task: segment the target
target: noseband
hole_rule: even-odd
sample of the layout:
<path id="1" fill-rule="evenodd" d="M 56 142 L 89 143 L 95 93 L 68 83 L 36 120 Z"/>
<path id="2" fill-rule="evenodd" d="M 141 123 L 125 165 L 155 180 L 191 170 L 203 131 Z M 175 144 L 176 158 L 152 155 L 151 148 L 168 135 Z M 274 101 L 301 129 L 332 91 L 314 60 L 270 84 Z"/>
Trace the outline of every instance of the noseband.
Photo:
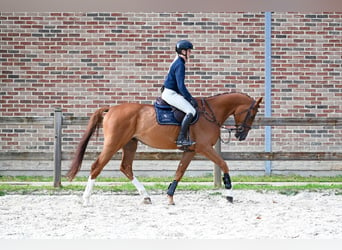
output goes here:
<path id="1" fill-rule="evenodd" d="M 235 125 L 235 126 L 236 127 L 231 130 L 236 130 L 236 132 L 242 133 L 245 129 L 246 128 L 251 129 L 251 127 L 247 125 L 247 121 L 251 118 L 251 111 L 253 108 L 255 104 L 255 100 L 254 99 L 250 107 L 247 109 L 236 114 L 234 115 L 239 115 L 244 113 L 247 112 L 247 115 L 246 115 L 244 120 L 242 124 Z"/>

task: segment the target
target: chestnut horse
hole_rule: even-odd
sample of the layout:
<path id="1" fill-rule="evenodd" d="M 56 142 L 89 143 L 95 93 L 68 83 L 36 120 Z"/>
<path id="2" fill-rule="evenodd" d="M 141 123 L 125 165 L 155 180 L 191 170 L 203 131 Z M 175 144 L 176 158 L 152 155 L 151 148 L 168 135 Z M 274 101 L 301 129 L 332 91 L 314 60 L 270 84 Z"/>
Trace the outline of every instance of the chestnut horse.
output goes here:
<path id="1" fill-rule="evenodd" d="M 149 196 L 144 187 L 133 174 L 132 164 L 137 148 L 138 141 L 155 148 L 162 149 L 178 149 L 175 141 L 179 133 L 180 127 L 176 125 L 159 125 L 156 119 L 156 113 L 153 105 L 132 103 L 126 103 L 110 107 L 103 107 L 94 112 L 90 119 L 86 130 L 78 146 L 69 171 L 67 175 L 70 181 L 74 178 L 80 169 L 87 145 L 93 133 L 103 125 L 104 141 L 103 149 L 97 159 L 92 165 L 90 175 L 83 196 L 84 204 L 88 204 L 95 180 L 105 166 L 116 152 L 122 149 L 122 158 L 120 170 L 134 185 L 138 191 L 144 198 L 144 203 L 151 203 Z M 167 192 L 169 204 L 174 204 L 173 196 L 178 183 L 181 179 L 194 156 L 198 153 L 204 156 L 219 166 L 224 174 L 223 179 L 224 185 L 228 192 L 231 191 L 232 186 L 229 174 L 229 169 L 226 163 L 218 153 L 214 150 L 213 146 L 217 141 L 220 135 L 220 128 L 229 116 L 234 115 L 235 124 L 235 137 L 240 141 L 245 140 L 250 130 L 262 99 L 262 96 L 256 100 L 243 93 L 225 93 L 205 98 L 197 98 L 199 118 L 195 124 L 190 126 L 189 133 L 191 139 L 197 143 L 185 150 L 176 171 L 174 180 L 170 185 Z M 227 196 L 228 200 L 232 201 L 232 196 Z"/>

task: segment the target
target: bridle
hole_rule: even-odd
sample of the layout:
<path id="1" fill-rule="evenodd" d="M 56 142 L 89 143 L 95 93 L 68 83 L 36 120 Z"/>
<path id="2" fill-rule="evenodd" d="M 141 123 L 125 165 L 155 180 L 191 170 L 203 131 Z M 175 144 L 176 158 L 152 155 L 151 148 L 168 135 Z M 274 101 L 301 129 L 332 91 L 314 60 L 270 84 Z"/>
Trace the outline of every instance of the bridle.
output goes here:
<path id="1" fill-rule="evenodd" d="M 204 118 L 208 121 L 216 124 L 217 126 L 226 130 L 229 132 L 229 136 L 228 141 L 224 141 L 220 135 L 220 141 L 225 144 L 229 144 L 231 137 L 231 133 L 232 131 L 236 131 L 236 133 L 241 134 L 246 128 L 251 130 L 251 126 L 247 125 L 247 121 L 252 118 L 251 117 L 251 111 L 256 108 L 254 106 L 256 102 L 254 99 L 253 101 L 249 108 L 242 111 L 236 114 L 234 114 L 234 116 L 244 114 L 242 113 L 247 113 L 244 120 L 241 124 L 237 124 L 233 127 L 231 126 L 227 126 L 222 124 L 217 120 L 215 115 L 211 107 L 205 98 L 201 98 L 202 108 L 203 109 L 198 111 L 202 114 L 203 114 Z M 206 111 L 206 106 L 208 107 L 209 111 L 210 112 Z"/>
<path id="2" fill-rule="evenodd" d="M 236 114 L 235 115 L 235 116 L 238 115 L 242 114 L 246 112 L 247 112 L 247 115 L 246 115 L 244 120 L 242 124 L 236 125 L 235 124 L 235 129 L 233 130 L 237 130 L 235 131 L 242 133 L 247 127 L 247 129 L 251 129 L 251 127 L 247 125 L 247 121 L 251 118 L 251 110 L 255 108 L 254 107 L 256 101 L 254 99 L 251 105 L 248 109 L 242 111 Z"/>

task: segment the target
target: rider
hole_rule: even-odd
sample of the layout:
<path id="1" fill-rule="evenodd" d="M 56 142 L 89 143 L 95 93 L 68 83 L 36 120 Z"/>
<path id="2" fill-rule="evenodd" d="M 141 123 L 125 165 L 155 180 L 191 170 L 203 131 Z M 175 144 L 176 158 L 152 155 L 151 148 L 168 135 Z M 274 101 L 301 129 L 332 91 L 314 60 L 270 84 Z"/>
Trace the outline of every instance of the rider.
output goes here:
<path id="1" fill-rule="evenodd" d="M 188 60 L 190 56 L 193 45 L 190 41 L 186 40 L 181 40 L 176 43 L 175 50 L 177 53 L 177 55 L 170 66 L 169 70 L 164 82 L 162 95 L 162 99 L 166 101 L 169 104 L 184 112 L 185 114 L 181 124 L 181 128 L 176 142 L 177 146 L 190 146 L 196 143 L 187 139 L 186 136 L 189 125 L 196 113 L 197 102 L 192 96 L 187 89 L 184 82 L 185 76 L 185 64 Z"/>

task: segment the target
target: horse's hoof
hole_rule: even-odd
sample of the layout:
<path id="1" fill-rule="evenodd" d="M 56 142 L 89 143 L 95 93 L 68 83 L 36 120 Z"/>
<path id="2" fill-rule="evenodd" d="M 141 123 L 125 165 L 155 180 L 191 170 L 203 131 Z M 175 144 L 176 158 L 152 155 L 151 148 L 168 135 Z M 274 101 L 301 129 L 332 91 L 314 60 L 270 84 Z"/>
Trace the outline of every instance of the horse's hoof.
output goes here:
<path id="1" fill-rule="evenodd" d="M 83 202 L 83 207 L 87 207 L 91 204 L 90 203 L 89 199 L 84 199 Z"/>
<path id="2" fill-rule="evenodd" d="M 148 204 L 146 205 L 152 204 L 151 198 L 149 197 L 145 197 L 143 201 L 143 204 Z"/>
<path id="3" fill-rule="evenodd" d="M 175 205 L 175 203 L 173 199 L 173 196 L 169 196 L 168 194 L 168 205 Z"/>
<path id="4" fill-rule="evenodd" d="M 233 203 L 233 197 L 231 196 L 226 196 L 227 201 L 231 203 Z"/>

